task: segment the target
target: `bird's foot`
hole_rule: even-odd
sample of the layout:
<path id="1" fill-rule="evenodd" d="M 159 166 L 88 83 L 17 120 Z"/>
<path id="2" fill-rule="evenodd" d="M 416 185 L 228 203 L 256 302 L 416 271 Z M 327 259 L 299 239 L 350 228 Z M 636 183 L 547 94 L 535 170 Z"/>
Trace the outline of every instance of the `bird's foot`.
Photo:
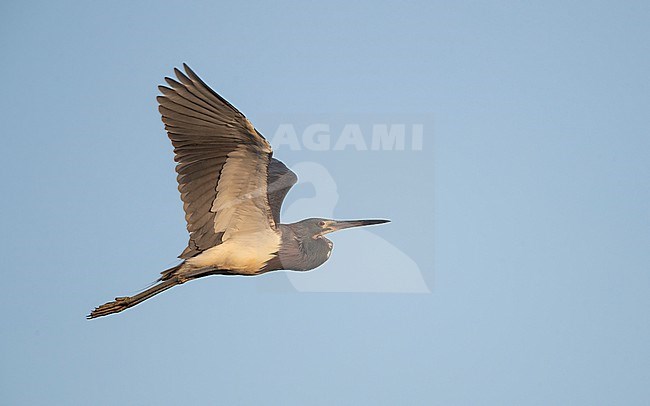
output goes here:
<path id="1" fill-rule="evenodd" d="M 122 311 L 129 307 L 131 299 L 130 297 L 117 297 L 114 301 L 101 305 L 91 312 L 92 313 L 86 317 L 89 319 L 96 318 L 110 314 L 117 313 Z"/>

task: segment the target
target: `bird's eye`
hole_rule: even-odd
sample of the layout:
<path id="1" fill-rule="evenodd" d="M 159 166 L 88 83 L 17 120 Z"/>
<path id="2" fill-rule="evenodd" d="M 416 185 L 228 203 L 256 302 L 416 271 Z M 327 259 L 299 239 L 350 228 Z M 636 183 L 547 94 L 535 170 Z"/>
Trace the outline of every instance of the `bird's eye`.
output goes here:
<path id="1" fill-rule="evenodd" d="M 321 227 L 324 227 L 325 226 L 325 222 L 323 221 L 321 221 L 317 224 Z"/>

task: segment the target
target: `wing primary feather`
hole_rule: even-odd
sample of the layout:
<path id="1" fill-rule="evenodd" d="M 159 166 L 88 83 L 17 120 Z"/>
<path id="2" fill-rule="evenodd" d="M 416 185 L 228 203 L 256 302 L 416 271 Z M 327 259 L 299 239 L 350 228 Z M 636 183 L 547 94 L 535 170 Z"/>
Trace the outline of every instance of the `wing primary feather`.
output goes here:
<path id="1" fill-rule="evenodd" d="M 220 119 L 220 117 L 210 110 L 211 106 L 207 106 L 199 99 L 198 99 L 189 93 L 184 89 L 171 89 L 164 86 L 158 86 L 159 90 L 163 93 L 164 97 L 175 103 L 191 109 L 199 113 Z"/>

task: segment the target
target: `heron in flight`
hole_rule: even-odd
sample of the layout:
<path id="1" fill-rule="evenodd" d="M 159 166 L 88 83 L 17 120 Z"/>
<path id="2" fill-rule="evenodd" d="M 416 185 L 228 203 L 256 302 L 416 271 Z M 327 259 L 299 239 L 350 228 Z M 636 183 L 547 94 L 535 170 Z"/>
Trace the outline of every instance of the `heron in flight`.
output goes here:
<path id="1" fill-rule="evenodd" d="M 272 157 L 272 147 L 243 114 L 204 83 L 188 66 L 184 64 L 185 73 L 175 68 L 176 79 L 164 78 L 169 86 L 158 86 L 162 94 L 157 98 L 163 123 L 174 148 L 177 178 L 189 234 L 189 246 L 180 254 L 181 264 L 164 271 L 153 286 L 131 297 L 119 297 L 94 309 L 87 317 L 91 319 L 120 312 L 175 286 L 199 278 L 212 275 L 257 275 L 276 270 L 309 271 L 319 266 L 329 259 L 333 245 L 324 235 L 339 230 L 354 227 L 385 223 L 389 220 L 365 220 L 343 221 L 320 218 L 311 218 L 290 224 L 280 224 L 280 211 L 282 203 L 289 190 L 297 181 L 297 176 L 280 161 Z"/>

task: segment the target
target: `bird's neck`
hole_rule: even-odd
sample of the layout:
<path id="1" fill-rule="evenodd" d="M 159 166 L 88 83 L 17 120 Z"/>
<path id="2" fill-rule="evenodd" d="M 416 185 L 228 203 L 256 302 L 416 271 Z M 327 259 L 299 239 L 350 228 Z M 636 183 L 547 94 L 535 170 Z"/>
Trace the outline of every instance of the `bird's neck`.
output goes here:
<path id="1" fill-rule="evenodd" d="M 307 271 L 313 269 L 321 265 L 328 259 L 331 248 L 331 242 L 323 237 L 321 238 L 301 237 L 297 235 L 289 228 L 282 229 L 282 242 L 279 253 L 278 258 L 283 270 Z"/>

